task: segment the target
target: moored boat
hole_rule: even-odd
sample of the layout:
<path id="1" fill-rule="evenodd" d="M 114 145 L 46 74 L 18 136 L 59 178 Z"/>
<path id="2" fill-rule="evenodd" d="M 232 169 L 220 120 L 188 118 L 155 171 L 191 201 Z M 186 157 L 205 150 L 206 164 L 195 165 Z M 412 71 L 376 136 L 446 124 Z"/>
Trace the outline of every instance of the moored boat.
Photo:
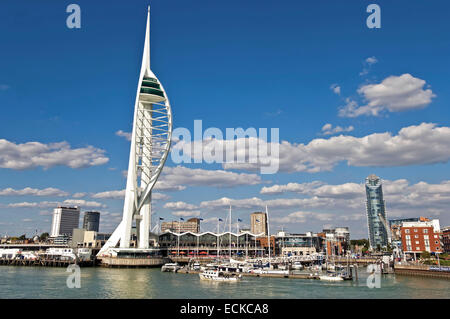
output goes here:
<path id="1" fill-rule="evenodd" d="M 329 274 L 327 275 L 323 275 L 319 276 L 319 279 L 325 281 L 331 281 L 333 282 L 338 281 L 342 281 L 344 280 L 342 276 L 337 275 L 333 275 Z"/>
<path id="2" fill-rule="evenodd" d="M 221 281 L 222 282 L 236 282 L 241 279 L 242 275 L 238 275 L 233 273 L 226 273 L 222 272 L 217 269 L 207 269 L 205 270 L 199 274 L 201 280 Z"/>
<path id="3" fill-rule="evenodd" d="M 176 272 L 182 267 L 177 263 L 166 263 L 161 267 L 161 271 L 164 272 Z"/>
<path id="4" fill-rule="evenodd" d="M 302 264 L 300 263 L 302 262 L 297 261 L 292 264 L 292 269 L 297 270 L 302 270 L 304 268 Z"/>

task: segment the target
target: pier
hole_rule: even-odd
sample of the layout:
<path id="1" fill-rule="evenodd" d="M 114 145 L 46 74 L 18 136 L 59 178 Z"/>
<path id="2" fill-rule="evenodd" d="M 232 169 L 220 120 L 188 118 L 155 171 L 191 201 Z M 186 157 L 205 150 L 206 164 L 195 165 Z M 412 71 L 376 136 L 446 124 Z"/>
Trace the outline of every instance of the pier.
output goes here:
<path id="1" fill-rule="evenodd" d="M 97 260 L 99 261 L 99 265 L 103 267 L 112 268 L 143 268 L 160 267 L 166 263 L 170 262 L 170 259 L 162 257 L 140 258 L 131 258 L 109 257 L 99 257 Z"/>
<path id="2" fill-rule="evenodd" d="M 319 276 L 311 274 L 305 273 L 299 273 L 295 274 L 295 273 L 284 274 L 262 273 L 249 273 L 239 272 L 238 274 L 243 276 L 252 277 L 257 277 L 278 278 L 299 279 L 319 279 Z M 198 274 L 202 271 L 191 270 L 183 268 L 177 271 L 177 273 L 186 274 Z"/>
<path id="3" fill-rule="evenodd" d="M 446 279 L 450 280 L 450 267 L 442 267 L 423 265 L 402 265 L 396 264 L 394 267 L 394 273 L 397 275 L 412 276 L 429 277 L 433 278 Z"/>
<path id="4" fill-rule="evenodd" d="M 381 262 L 381 259 L 376 257 L 368 257 L 354 258 L 350 258 L 338 256 L 328 256 L 328 262 L 340 264 L 348 264 L 346 263 L 355 264 L 363 264 L 361 265 L 375 264 Z"/>

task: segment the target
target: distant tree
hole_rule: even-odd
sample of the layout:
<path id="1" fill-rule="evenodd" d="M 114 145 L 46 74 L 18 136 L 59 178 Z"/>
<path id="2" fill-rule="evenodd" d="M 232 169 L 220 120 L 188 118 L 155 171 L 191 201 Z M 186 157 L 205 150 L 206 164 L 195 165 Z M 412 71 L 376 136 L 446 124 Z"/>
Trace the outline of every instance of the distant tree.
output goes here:
<path id="1" fill-rule="evenodd" d="M 389 243 L 388 242 L 386 249 L 386 251 L 391 253 L 393 250 L 393 248 L 391 244 Z"/>
<path id="2" fill-rule="evenodd" d="M 40 237 L 40 241 L 44 241 L 48 239 L 49 235 L 49 233 L 45 232 L 41 234 Z"/>
<path id="3" fill-rule="evenodd" d="M 351 240 L 350 243 L 352 246 L 358 245 L 359 246 L 367 247 L 368 249 L 369 245 L 369 240 L 367 239 L 358 239 L 356 240 Z"/>
<path id="4" fill-rule="evenodd" d="M 431 258 L 431 254 L 429 252 L 425 251 L 424 250 L 421 254 L 421 258 L 426 259 L 427 259 Z"/>
<path id="5" fill-rule="evenodd" d="M 20 236 L 19 239 L 20 240 L 25 240 L 26 238 L 26 234 L 24 234 Z"/>

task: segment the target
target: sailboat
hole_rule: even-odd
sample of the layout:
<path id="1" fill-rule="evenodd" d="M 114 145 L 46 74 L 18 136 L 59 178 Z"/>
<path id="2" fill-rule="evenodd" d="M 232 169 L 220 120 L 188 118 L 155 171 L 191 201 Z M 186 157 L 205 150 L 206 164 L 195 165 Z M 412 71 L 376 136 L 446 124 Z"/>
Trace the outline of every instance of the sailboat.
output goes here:
<path id="1" fill-rule="evenodd" d="M 289 270 L 281 269 L 273 269 L 271 262 L 271 252 L 270 231 L 270 224 L 268 210 L 267 204 L 266 206 L 266 207 L 267 229 L 268 227 L 267 232 L 268 254 L 268 259 L 267 268 L 262 268 L 251 271 L 252 273 L 263 274 L 278 274 L 287 275 L 289 274 Z"/>
<path id="2" fill-rule="evenodd" d="M 328 251 L 328 240 L 326 237 L 326 268 L 327 274 L 319 276 L 319 279 L 325 281 L 329 281 L 334 282 L 339 281 L 343 281 L 344 279 L 342 276 L 337 273 L 334 272 L 335 268 L 335 266 L 333 265 L 331 265 L 333 270 L 331 271 L 329 271 L 328 260 L 329 256 Z"/>

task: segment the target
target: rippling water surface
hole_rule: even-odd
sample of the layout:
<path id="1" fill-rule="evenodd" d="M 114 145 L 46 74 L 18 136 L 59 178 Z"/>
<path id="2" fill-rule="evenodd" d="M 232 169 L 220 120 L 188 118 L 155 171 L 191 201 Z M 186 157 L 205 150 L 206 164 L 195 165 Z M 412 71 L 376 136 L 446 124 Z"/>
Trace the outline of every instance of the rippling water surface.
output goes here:
<path id="1" fill-rule="evenodd" d="M 326 282 L 318 280 L 274 278 L 264 278 L 244 277 L 241 282 L 233 283 L 227 283 L 200 281 L 197 274 L 184 274 L 164 273 L 157 269 L 125 269 L 81 268 L 81 288 L 67 288 L 66 281 L 69 275 L 65 268 L 59 268 L 0 266 L 0 298 L 207 298 L 248 298 L 252 299 L 257 298 L 450 298 L 450 281 L 437 279 L 388 275 L 382 276 L 380 288 L 368 288 L 366 284 L 367 274 L 364 268 L 360 268 L 358 281 Z"/>

